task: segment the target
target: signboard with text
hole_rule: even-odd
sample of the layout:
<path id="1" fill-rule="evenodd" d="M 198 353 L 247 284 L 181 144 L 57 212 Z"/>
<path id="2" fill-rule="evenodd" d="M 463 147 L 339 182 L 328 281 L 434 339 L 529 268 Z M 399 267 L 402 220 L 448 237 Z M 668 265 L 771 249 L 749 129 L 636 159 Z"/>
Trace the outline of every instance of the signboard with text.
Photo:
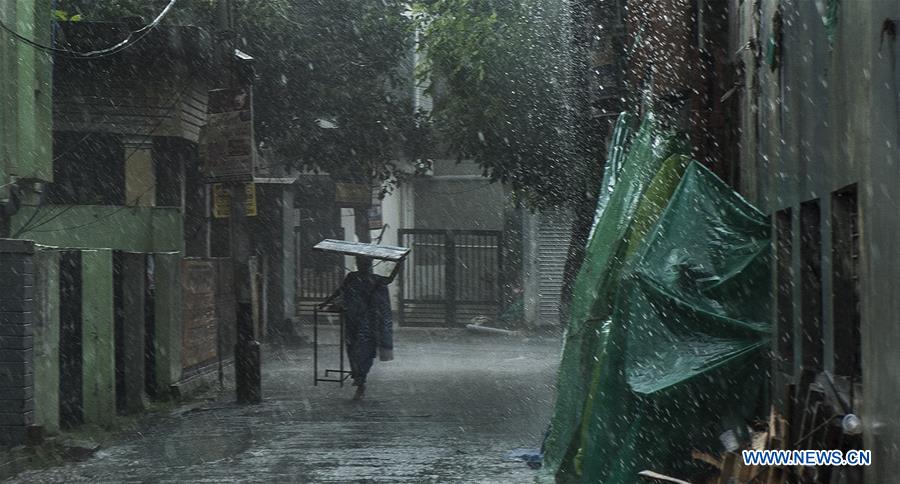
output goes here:
<path id="1" fill-rule="evenodd" d="M 372 190 L 371 186 L 367 184 L 339 182 L 335 184 L 335 205 L 339 207 L 352 208 L 370 208 L 372 200 Z"/>
<path id="2" fill-rule="evenodd" d="M 213 201 L 213 205 L 212 210 L 214 218 L 227 218 L 231 216 L 231 198 L 227 187 L 221 183 L 216 183 L 212 185 Z M 244 183 L 245 197 L 245 216 L 257 216 L 257 211 L 256 191 L 254 183 Z"/>
<path id="3" fill-rule="evenodd" d="M 383 228 L 382 201 L 380 194 L 381 190 L 374 187 L 371 191 L 371 203 L 368 211 L 369 227 L 370 230 L 379 230 Z"/>
<path id="4" fill-rule="evenodd" d="M 252 92 L 250 87 L 209 90 L 207 110 L 207 122 L 201 131 L 199 146 L 200 159 L 204 178 L 210 182 L 249 181 L 253 179 L 255 160 L 253 125 Z"/>

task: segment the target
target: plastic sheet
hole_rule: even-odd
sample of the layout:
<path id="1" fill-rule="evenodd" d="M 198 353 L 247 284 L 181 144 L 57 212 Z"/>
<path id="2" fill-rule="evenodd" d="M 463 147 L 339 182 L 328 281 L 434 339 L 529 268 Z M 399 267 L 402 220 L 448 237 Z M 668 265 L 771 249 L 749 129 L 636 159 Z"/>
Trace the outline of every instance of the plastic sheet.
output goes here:
<path id="1" fill-rule="evenodd" d="M 556 407 L 547 444 L 547 462 L 550 468 L 563 468 L 574 464 L 581 437 L 578 429 L 581 424 L 591 377 L 596 365 L 596 356 L 604 343 L 602 330 L 604 321 L 608 320 L 611 314 L 613 300 L 636 212 L 645 190 L 649 186 L 663 162 L 674 154 L 687 152 L 685 139 L 680 133 L 661 129 L 652 114 L 647 114 L 629 144 L 618 180 L 600 217 L 587 249 L 585 258 L 574 285 L 570 320 L 567 327 L 563 357 L 561 364 Z"/>
<path id="2" fill-rule="evenodd" d="M 577 280 L 558 385 L 558 399 L 545 454 L 546 469 L 562 482 L 639 483 L 638 472 L 649 469 L 678 475 L 690 475 L 690 448 L 718 449 L 718 435 L 731 424 L 752 417 L 763 395 L 771 302 L 769 221 L 708 170 L 695 162 L 688 165 L 675 135 L 658 133 L 651 120 L 645 120 L 629 150 L 621 177 L 599 222 Z"/>

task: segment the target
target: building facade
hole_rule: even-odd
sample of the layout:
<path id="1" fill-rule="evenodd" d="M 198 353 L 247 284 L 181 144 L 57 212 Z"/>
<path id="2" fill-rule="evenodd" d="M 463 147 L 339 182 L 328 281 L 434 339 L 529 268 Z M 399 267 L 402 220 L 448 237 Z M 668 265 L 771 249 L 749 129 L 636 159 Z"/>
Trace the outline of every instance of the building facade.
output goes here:
<path id="1" fill-rule="evenodd" d="M 873 450 L 873 465 L 866 469 L 866 482 L 890 482 L 898 471 L 900 420 L 895 404 L 899 390 L 897 378 L 900 304 L 896 296 L 900 263 L 896 233 L 900 225 L 895 207 L 900 196 L 898 91 L 896 21 L 900 8 L 895 2 L 765 1 L 731 2 L 731 50 L 743 68 L 739 86 L 741 138 L 739 165 L 741 192 L 772 217 L 776 256 L 773 270 L 777 289 L 774 319 L 777 337 L 773 347 L 775 396 L 793 397 L 783 387 L 793 384 L 795 404 L 803 406 L 806 393 L 826 376 L 835 381 L 850 410 L 862 417 L 864 448 Z"/>
<path id="2" fill-rule="evenodd" d="M 112 415 L 142 411 L 150 398 L 166 398 L 196 385 L 203 375 L 214 375 L 230 357 L 234 336 L 234 305 L 228 260 L 209 258 L 209 189 L 200 177 L 197 143 L 201 127 L 206 123 L 206 92 L 214 86 L 210 76 L 211 38 L 202 30 L 190 27 L 159 27 L 132 48 L 93 60 L 57 52 L 52 62 L 44 47 L 65 36 L 66 49 L 85 52 L 112 45 L 130 30 L 124 23 L 57 22 L 51 31 L 51 13 L 34 2 L 10 2 L 0 8 L 3 24 L 2 60 L 6 71 L 17 75 L 0 77 L 7 90 L 18 94 L 3 97 L 2 124 L 4 157 L 1 172 L 4 240 L 0 247 L 0 284 L 5 289 L 0 297 L 0 388 L 0 421 L 2 444 L 22 444 L 27 435 L 37 436 L 84 424 L 112 425 Z"/>
<path id="3" fill-rule="evenodd" d="M 894 407 L 897 395 L 897 319 L 900 309 L 895 295 L 900 261 L 896 236 L 900 219 L 894 210 L 900 187 L 896 64 L 898 60 L 896 19 L 900 13 L 895 2 L 843 2 L 835 0 L 730 0 L 726 2 L 671 0 L 621 3 L 626 35 L 620 57 L 629 109 L 637 112 L 649 107 L 689 135 L 694 156 L 772 218 L 773 276 L 772 403 L 790 419 L 796 432 L 809 431 L 808 422 L 829 412 L 839 415 L 855 412 L 863 421 L 862 447 L 873 451 L 873 465 L 865 469 L 865 482 L 889 482 L 897 471 L 900 419 Z M 592 2 L 598 13 L 616 2 Z M 823 400 L 818 416 L 811 415 L 815 401 Z"/>

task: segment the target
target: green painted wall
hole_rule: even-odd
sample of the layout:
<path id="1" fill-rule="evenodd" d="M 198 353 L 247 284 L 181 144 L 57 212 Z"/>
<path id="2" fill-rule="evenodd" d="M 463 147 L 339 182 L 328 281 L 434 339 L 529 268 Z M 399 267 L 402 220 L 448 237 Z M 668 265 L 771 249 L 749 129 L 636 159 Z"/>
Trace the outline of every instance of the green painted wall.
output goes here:
<path id="1" fill-rule="evenodd" d="M 52 72 L 50 55 L 14 39 L 6 31 L 0 31 L 0 90 L 3 94 L 0 98 L 0 187 L 9 182 L 11 177 L 52 181 L 52 103 L 51 80 Z M 33 39 L 42 44 L 49 44 L 51 23 L 50 2 L 32 1 L 2 1 L 0 5 L 0 20 L 21 35 Z"/>
<path id="2" fill-rule="evenodd" d="M 183 219 L 180 209 L 168 207 L 135 207 L 88 205 L 49 205 L 38 209 L 34 207 L 23 207 L 11 222 L 11 232 L 17 238 L 32 239 L 38 244 L 69 248 L 105 248 L 136 252 L 160 252 L 183 251 Z"/>
<path id="3" fill-rule="evenodd" d="M 179 252 L 184 253 L 184 228 L 183 215 L 180 209 L 176 208 L 158 207 L 152 208 L 151 217 L 152 228 L 151 233 L 153 252 Z"/>
<path id="4" fill-rule="evenodd" d="M 167 254 L 154 254 L 154 258 L 156 290 L 155 310 L 156 352 L 156 382 L 159 395 L 165 395 L 171 385 L 181 379 L 182 371 L 181 351 L 182 347 L 182 311 L 181 264 L 181 253 L 169 253 Z"/>
<path id="5" fill-rule="evenodd" d="M 59 255 L 59 251 L 38 248 L 34 257 L 35 292 L 34 355 L 34 382 L 35 424 L 43 427 L 45 432 L 53 435 L 59 431 Z"/>
<path id="6" fill-rule="evenodd" d="M 85 423 L 102 424 L 110 422 L 110 417 L 116 415 L 115 378 L 115 355 L 112 250 L 82 250 L 82 286 L 83 296 L 82 305 L 83 407 Z"/>

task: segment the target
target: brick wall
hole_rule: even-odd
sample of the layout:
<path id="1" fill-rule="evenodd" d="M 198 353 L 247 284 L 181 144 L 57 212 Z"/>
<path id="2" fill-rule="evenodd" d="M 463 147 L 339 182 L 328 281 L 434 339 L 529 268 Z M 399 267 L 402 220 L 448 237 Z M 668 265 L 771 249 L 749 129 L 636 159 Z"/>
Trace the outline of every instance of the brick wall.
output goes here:
<path id="1" fill-rule="evenodd" d="M 34 244 L 29 241 L 0 239 L 0 446 L 20 445 L 25 442 L 26 428 L 34 423 L 33 351 L 34 287 L 34 270 L 33 266 Z"/>

